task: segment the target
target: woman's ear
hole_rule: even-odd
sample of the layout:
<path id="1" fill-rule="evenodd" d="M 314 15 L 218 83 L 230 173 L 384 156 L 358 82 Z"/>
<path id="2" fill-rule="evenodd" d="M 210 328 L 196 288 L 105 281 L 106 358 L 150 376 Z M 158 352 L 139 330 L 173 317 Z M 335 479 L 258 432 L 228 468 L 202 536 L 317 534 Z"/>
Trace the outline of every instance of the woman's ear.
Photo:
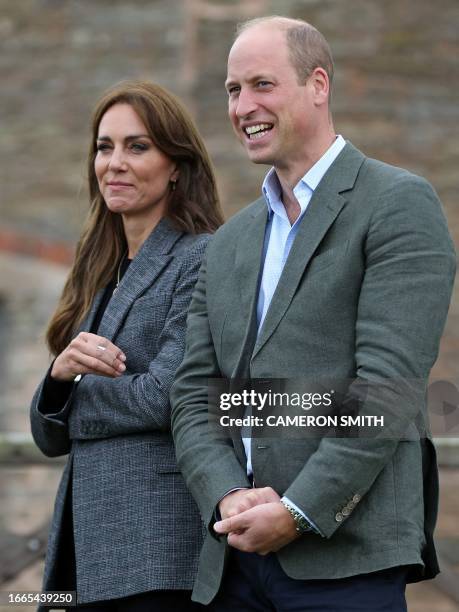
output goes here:
<path id="1" fill-rule="evenodd" d="M 177 166 L 175 166 L 175 168 L 171 175 L 170 176 L 170 182 L 177 182 L 177 181 L 179 177 L 179 170 Z"/>

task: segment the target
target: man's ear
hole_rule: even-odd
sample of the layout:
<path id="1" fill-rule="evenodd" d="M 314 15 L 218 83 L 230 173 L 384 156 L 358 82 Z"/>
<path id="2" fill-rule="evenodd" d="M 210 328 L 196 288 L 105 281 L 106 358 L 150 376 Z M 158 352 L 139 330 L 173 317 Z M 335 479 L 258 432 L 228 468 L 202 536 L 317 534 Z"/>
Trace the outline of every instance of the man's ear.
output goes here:
<path id="1" fill-rule="evenodd" d="M 328 102 L 330 90 L 330 86 L 329 79 L 327 72 L 321 67 L 316 67 L 309 77 L 309 80 L 312 86 L 314 94 L 314 100 L 318 106 Z"/>

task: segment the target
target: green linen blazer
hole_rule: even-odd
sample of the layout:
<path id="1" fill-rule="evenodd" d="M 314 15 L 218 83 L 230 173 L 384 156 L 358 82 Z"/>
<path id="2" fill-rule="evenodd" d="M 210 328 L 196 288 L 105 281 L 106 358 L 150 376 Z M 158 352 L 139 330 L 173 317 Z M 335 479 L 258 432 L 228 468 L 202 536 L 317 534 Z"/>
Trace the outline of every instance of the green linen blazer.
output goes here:
<path id="1" fill-rule="evenodd" d="M 289 576 L 300 579 L 333 579 L 404 565 L 412 566 L 410 581 L 436 575 L 438 568 L 432 537 L 437 511 L 438 483 L 434 449 L 430 439 L 425 401 L 427 380 L 436 356 L 448 309 L 455 272 L 455 253 L 438 197 L 427 181 L 408 172 L 368 158 L 348 142 L 316 189 L 303 218 L 262 327 L 255 342 L 251 341 L 267 217 L 266 202 L 261 198 L 237 214 L 217 232 L 209 248 L 193 296 L 188 317 L 185 357 L 172 388 L 172 427 L 179 465 L 209 529 L 202 552 L 193 598 L 207 604 L 218 591 L 228 550 L 224 538 L 217 539 L 211 532 L 213 514 L 219 500 L 233 488 L 250 486 L 246 474 L 246 460 L 240 435 L 218 436 L 208 427 L 208 379 L 224 377 L 335 379 L 353 379 L 349 394 L 357 398 L 362 386 L 387 382 L 386 392 L 372 398 L 377 408 L 382 394 L 412 434 L 369 439 L 326 437 L 293 440 L 280 436 L 262 440 L 252 437 L 252 462 L 256 486 L 270 486 L 302 508 L 323 535 L 308 534 L 277 551 L 279 562 Z M 398 391 L 406 381 L 416 381 L 416 402 Z"/>

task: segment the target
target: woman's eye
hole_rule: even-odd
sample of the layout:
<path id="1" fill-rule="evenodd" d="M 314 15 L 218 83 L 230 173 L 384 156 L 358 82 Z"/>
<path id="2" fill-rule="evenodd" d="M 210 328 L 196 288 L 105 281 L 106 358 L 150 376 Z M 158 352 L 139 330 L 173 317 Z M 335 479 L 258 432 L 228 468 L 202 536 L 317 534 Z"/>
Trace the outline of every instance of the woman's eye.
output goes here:
<path id="1" fill-rule="evenodd" d="M 132 143 L 131 146 L 131 150 L 133 150 L 135 152 L 142 152 L 148 150 L 148 145 L 144 143 Z"/>
<path id="2" fill-rule="evenodd" d="M 96 150 L 102 152 L 107 150 L 111 147 L 106 143 L 97 143 L 96 148 Z"/>

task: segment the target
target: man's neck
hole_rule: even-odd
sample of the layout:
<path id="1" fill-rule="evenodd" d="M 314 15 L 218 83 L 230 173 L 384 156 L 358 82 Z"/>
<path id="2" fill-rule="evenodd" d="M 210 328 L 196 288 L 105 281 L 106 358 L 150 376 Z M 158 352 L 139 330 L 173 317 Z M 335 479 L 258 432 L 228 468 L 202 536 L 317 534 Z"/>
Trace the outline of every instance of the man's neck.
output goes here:
<path id="1" fill-rule="evenodd" d="M 314 150 L 310 150 L 301 161 L 293 166 L 285 167 L 275 168 L 281 189 L 281 198 L 291 225 L 294 223 L 300 214 L 301 210 L 300 204 L 294 194 L 293 189 L 304 175 L 313 167 L 332 145 L 336 138 L 334 130 L 325 136 L 316 146 Z"/>
<path id="2" fill-rule="evenodd" d="M 301 207 L 290 186 L 284 186 L 281 182 L 282 188 L 281 199 L 285 209 L 288 218 L 291 225 L 293 225 L 298 218 L 301 212 Z"/>
<path id="3" fill-rule="evenodd" d="M 292 164 L 275 166 L 276 173 L 283 190 L 289 187 L 293 189 L 301 178 L 313 167 L 332 145 L 336 139 L 336 135 L 332 126 L 321 138 L 316 140 L 313 146 L 309 143 L 307 149 L 298 153 L 298 157 Z"/>

